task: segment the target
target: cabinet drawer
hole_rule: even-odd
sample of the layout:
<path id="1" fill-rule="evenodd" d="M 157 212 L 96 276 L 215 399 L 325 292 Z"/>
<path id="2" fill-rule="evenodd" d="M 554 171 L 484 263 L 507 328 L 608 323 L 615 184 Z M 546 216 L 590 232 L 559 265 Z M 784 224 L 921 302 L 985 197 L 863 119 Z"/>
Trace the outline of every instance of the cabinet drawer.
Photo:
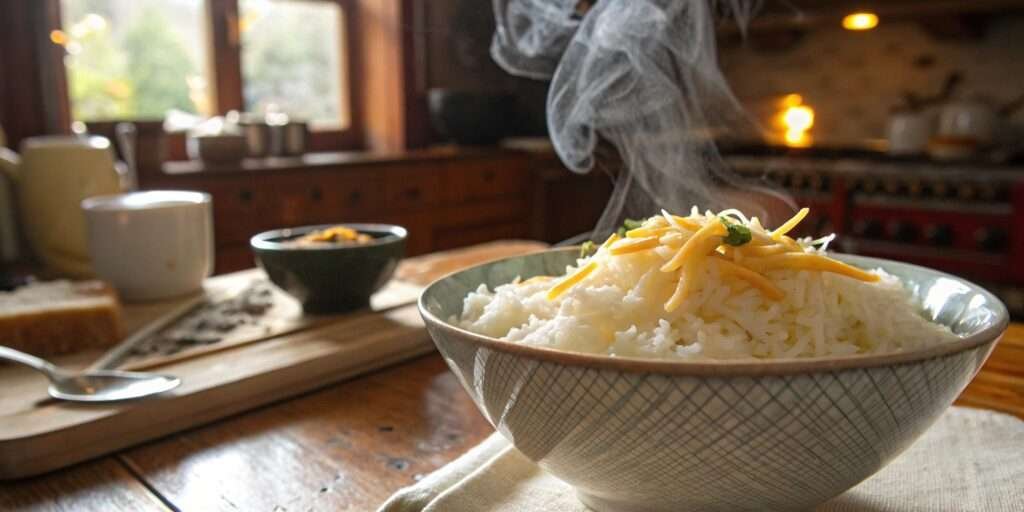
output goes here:
<path id="1" fill-rule="evenodd" d="M 273 195 L 264 206 L 264 217 L 272 220 L 276 226 L 286 227 L 303 225 L 368 220 L 372 217 L 369 211 L 380 207 L 382 192 L 379 180 L 348 176 L 341 177 L 320 174 L 303 179 L 274 185 Z"/>
<path id="2" fill-rule="evenodd" d="M 385 177 L 385 207 L 390 210 L 413 210 L 438 204 L 441 198 L 440 191 L 443 180 L 441 174 L 434 169 L 426 168 L 414 168 L 409 170 L 387 170 Z"/>
<path id="3" fill-rule="evenodd" d="M 266 200 L 261 189 L 250 185 L 239 186 L 219 186 L 207 188 L 212 197 L 215 242 L 219 245 L 226 244 L 248 243 L 249 238 L 261 230 L 261 226 L 258 221 L 260 217 L 260 204 Z"/>
<path id="4" fill-rule="evenodd" d="M 375 220 L 384 207 L 385 188 L 383 178 L 369 173 L 350 174 L 346 173 L 340 176 L 334 176 L 326 180 L 322 191 L 325 203 L 330 205 L 336 220 L 344 222 L 353 221 L 369 222 Z"/>
<path id="5" fill-rule="evenodd" d="M 496 162 L 466 162 L 454 164 L 446 169 L 444 190 L 446 200 L 450 202 L 460 202 L 505 196 L 514 196 L 524 194 L 528 187 L 530 178 L 528 170 L 517 161 L 498 161 Z"/>

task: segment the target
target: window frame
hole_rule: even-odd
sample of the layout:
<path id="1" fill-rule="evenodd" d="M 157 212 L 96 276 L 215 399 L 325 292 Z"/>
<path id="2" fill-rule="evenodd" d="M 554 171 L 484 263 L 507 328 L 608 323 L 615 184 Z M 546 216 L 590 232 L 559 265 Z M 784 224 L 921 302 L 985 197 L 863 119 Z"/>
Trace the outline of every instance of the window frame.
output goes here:
<path id="1" fill-rule="evenodd" d="M 214 114 L 223 115 L 232 110 L 244 110 L 244 87 L 241 58 L 241 36 L 239 28 L 239 0 L 203 0 L 206 20 L 207 70 L 213 85 L 212 89 Z M 347 127 L 336 129 L 318 129 L 310 132 L 309 151 L 355 150 L 364 148 L 362 90 L 357 81 L 352 79 L 358 65 L 359 51 L 357 0 L 304 0 L 338 4 L 342 13 L 342 40 L 338 42 L 343 46 L 341 77 L 343 88 L 347 92 L 340 100 L 348 104 L 349 122 Z M 71 122 L 71 102 L 68 90 L 66 69 L 63 64 L 63 51 L 54 47 L 57 65 L 53 66 L 59 86 L 59 109 L 66 117 L 64 125 L 69 126 Z M 120 122 L 157 123 L 161 120 L 139 118 L 85 121 L 90 130 L 101 132 L 112 131 L 113 126 Z M 61 28 L 60 0 L 49 0 L 49 23 L 53 29 Z"/>

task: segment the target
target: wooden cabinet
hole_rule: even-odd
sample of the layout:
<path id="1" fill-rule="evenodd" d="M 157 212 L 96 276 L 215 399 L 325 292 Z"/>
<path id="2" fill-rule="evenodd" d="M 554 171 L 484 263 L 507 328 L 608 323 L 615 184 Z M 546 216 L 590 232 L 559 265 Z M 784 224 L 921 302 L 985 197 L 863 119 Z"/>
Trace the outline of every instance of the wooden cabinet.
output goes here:
<path id="1" fill-rule="evenodd" d="M 142 184 L 146 188 L 164 188 L 202 190 L 213 195 L 215 234 L 217 252 L 216 273 L 222 273 L 250 267 L 254 262 L 247 240 L 260 231 L 300 225 L 352 222 L 378 222 L 398 224 L 408 228 L 407 255 L 413 255 L 504 238 L 532 238 L 531 221 L 534 157 L 524 152 L 496 150 L 475 150 L 469 154 L 453 153 L 446 157 L 436 157 L 351 161 L 350 157 L 331 163 L 329 158 L 320 156 L 278 168 L 255 168 L 256 164 L 247 161 L 234 170 L 204 171 L 194 163 L 169 165 L 171 172 Z"/>

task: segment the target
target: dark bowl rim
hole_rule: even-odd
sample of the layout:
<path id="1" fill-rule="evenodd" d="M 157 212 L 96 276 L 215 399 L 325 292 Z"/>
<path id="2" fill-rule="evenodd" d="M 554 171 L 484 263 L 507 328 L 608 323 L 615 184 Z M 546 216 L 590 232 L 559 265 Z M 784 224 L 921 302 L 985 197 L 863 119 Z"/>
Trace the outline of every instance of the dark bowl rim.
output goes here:
<path id="1" fill-rule="evenodd" d="M 328 251 L 351 250 L 387 245 L 405 240 L 408 235 L 407 229 L 398 225 L 378 223 L 352 223 L 341 222 L 299 226 L 265 231 L 251 237 L 250 245 L 254 250 L 263 251 L 287 252 L 308 251 Z M 325 244 L 322 246 L 306 246 L 298 247 L 285 242 L 274 241 L 273 239 L 291 238 L 317 230 L 329 228 L 336 226 L 345 226 L 360 232 L 385 235 L 365 244 L 349 245 Z"/>
<path id="2" fill-rule="evenodd" d="M 994 308 L 995 320 L 975 333 L 951 343 L 904 352 L 842 356 L 779 359 L 767 361 L 732 361 L 716 360 L 684 361 L 629 357 L 615 357 L 518 344 L 479 334 L 457 327 L 435 316 L 423 302 L 433 287 L 459 273 L 483 266 L 538 254 L 533 253 L 494 260 L 448 274 L 434 281 L 424 289 L 417 302 L 418 309 L 427 326 L 484 348 L 544 362 L 606 370 L 679 376 L 719 377 L 749 377 L 825 373 L 838 370 L 863 369 L 916 363 L 973 349 L 988 344 L 990 350 L 1003 335 L 1009 324 L 1009 314 L 1004 304 L 990 292 L 970 281 L 944 272 L 917 265 L 879 258 L 855 256 L 851 259 L 866 263 L 874 262 L 912 268 L 934 275 L 953 279 L 985 297 Z M 577 246 L 546 251 L 580 251 Z M 444 350 L 435 342 L 442 354 Z M 838 255 L 842 258 L 851 255 Z"/>

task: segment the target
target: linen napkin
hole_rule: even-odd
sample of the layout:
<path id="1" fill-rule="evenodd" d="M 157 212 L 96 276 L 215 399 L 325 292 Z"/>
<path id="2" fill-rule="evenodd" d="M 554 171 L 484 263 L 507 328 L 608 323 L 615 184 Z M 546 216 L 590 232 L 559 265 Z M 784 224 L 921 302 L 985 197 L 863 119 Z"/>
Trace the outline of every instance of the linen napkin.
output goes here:
<path id="1" fill-rule="evenodd" d="M 818 508 L 818 512 L 989 511 L 1024 511 L 1024 421 L 1006 414 L 953 406 L 906 452 L 871 478 Z M 377 512 L 460 512 L 464 511 L 519 512 L 588 512 L 588 508 L 577 500 L 572 487 L 543 471 L 496 433 L 456 460 L 392 496 Z"/>

